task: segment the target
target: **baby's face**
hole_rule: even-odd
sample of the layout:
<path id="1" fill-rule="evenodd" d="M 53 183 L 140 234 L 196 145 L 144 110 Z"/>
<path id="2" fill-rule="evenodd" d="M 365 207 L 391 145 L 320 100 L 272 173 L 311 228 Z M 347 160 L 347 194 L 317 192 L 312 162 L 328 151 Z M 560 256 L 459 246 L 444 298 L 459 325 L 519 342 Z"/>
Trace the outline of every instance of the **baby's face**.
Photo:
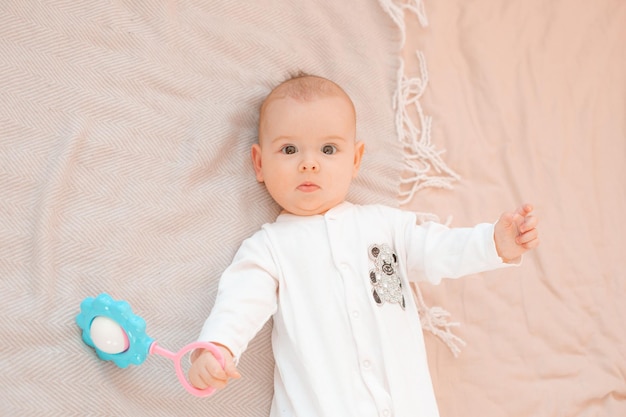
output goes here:
<path id="1" fill-rule="evenodd" d="M 310 100 L 297 100 L 289 97 L 273 99 L 266 106 L 259 132 L 259 143 L 252 147 L 252 156 L 258 181 L 264 182 L 269 192 L 276 202 L 287 212 L 299 215 L 308 215 L 321 214 L 345 200 L 351 181 L 357 174 L 364 148 L 363 144 L 355 139 L 356 134 L 355 117 L 352 105 L 346 97 L 338 95 L 316 97 Z"/>

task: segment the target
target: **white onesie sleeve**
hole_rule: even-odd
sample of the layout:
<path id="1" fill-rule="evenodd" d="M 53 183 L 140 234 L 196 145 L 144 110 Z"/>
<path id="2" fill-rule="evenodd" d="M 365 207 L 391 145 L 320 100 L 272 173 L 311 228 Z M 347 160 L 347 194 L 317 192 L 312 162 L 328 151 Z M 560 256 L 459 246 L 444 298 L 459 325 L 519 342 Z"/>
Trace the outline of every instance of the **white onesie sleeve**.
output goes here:
<path id="1" fill-rule="evenodd" d="M 205 322 L 198 341 L 216 342 L 228 347 L 237 360 L 245 350 L 249 342 L 275 312 L 277 308 L 277 287 L 275 263 L 268 245 L 265 232 L 261 230 L 242 243 L 231 264 L 224 272 L 220 280 L 216 300 L 210 315 Z"/>
<path id="2" fill-rule="evenodd" d="M 456 278 L 466 275 L 487 271 L 508 266 L 498 255 L 495 246 L 494 237 L 494 224 L 482 223 L 473 227 L 463 228 L 449 228 L 439 223 L 427 222 L 422 225 L 407 229 L 406 237 L 408 264 L 408 270 L 419 272 L 415 274 L 409 273 L 410 277 L 421 276 L 426 278 L 430 283 L 437 284 L 444 278 Z"/>

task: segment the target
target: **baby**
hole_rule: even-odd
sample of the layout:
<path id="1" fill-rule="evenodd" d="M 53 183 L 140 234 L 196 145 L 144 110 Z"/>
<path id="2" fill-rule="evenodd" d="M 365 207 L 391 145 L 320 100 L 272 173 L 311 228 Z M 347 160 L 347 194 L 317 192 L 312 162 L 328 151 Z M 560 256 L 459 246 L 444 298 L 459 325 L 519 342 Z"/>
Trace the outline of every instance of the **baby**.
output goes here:
<path id="1" fill-rule="evenodd" d="M 537 221 L 529 204 L 501 215 L 497 223 L 450 229 L 436 222 L 417 225 L 415 214 L 379 205 L 360 206 L 344 201 L 352 180 L 358 173 L 365 145 L 356 139 L 355 105 L 337 84 L 321 77 L 302 75 L 280 84 L 267 96 L 260 110 L 258 143 L 252 146 L 251 154 L 257 180 L 264 183 L 271 196 L 283 208 L 278 218 L 244 241 L 220 281 L 216 302 L 203 328 L 199 339 L 217 344 L 226 360 L 223 369 L 209 351 L 194 351 L 189 377 L 193 386 L 223 388 L 231 378 L 240 378 L 235 365 L 250 341 L 269 318 L 273 317 L 272 344 L 275 361 L 274 390 L 270 416 L 354 417 L 382 416 L 438 416 L 438 411 L 430 377 L 419 316 L 409 285 L 410 280 L 437 283 L 443 278 L 453 278 L 518 263 L 522 254 L 538 245 Z"/>

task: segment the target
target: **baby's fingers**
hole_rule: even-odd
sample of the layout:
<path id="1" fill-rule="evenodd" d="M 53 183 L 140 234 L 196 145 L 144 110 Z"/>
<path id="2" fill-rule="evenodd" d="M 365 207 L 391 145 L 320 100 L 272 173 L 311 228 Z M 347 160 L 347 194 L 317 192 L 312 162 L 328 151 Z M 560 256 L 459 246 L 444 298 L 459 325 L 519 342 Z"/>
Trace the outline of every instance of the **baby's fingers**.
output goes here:
<path id="1" fill-rule="evenodd" d="M 222 384 L 221 381 L 213 377 L 210 373 L 209 369 L 205 367 L 199 367 L 196 371 L 189 374 L 189 381 L 194 387 L 198 389 L 203 390 L 209 387 L 212 387 L 217 389 L 222 388 L 226 383 Z"/>
<path id="2" fill-rule="evenodd" d="M 527 249 L 531 249 L 539 245 L 538 233 L 537 229 L 534 228 L 530 230 L 519 235 L 516 239 L 516 243 L 522 246 Z"/>
<path id="3" fill-rule="evenodd" d="M 229 379 L 226 373 L 212 353 L 208 351 L 205 351 L 193 361 L 189 374 L 189 380 L 193 386 L 199 389 L 204 389 L 208 387 L 219 389 L 223 388 Z"/>
<path id="4" fill-rule="evenodd" d="M 516 213 L 523 217 L 525 217 L 532 212 L 534 208 L 531 204 L 526 203 L 522 205 L 517 209 Z"/>
<path id="5" fill-rule="evenodd" d="M 208 375 L 208 371 L 206 371 L 206 376 L 205 374 L 204 376 L 202 371 L 198 371 L 194 372 L 190 372 L 188 376 L 190 382 L 192 386 L 198 389 L 203 390 L 209 387 L 209 385 L 206 381 Z"/>
<path id="6" fill-rule="evenodd" d="M 528 215 L 523 221 L 521 225 L 520 226 L 520 231 L 523 233 L 531 230 L 536 228 L 538 224 L 538 219 L 537 217 L 532 215 Z"/>
<path id="7" fill-rule="evenodd" d="M 233 362 L 232 359 L 226 361 L 225 368 L 224 367 L 225 375 L 229 378 L 239 379 L 241 376 Z"/>
<path id="8" fill-rule="evenodd" d="M 209 386 L 217 389 L 221 389 L 225 387 L 228 381 L 225 373 L 218 363 L 219 370 L 211 365 L 203 369 L 200 374 L 202 381 L 207 387 Z"/>

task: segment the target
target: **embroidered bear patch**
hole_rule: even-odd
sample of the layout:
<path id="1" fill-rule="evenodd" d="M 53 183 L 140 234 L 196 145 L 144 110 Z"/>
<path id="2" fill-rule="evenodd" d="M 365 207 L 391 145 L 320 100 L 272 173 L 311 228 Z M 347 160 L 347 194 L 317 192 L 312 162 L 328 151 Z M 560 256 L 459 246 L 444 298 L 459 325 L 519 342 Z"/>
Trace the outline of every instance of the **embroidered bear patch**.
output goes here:
<path id="1" fill-rule="evenodd" d="M 369 271 L 369 276 L 372 287 L 372 295 L 376 303 L 379 305 L 386 303 L 399 303 L 404 310 L 405 302 L 402 289 L 402 284 L 397 272 L 398 271 L 397 256 L 387 244 L 374 244 L 369 247 L 368 252 L 369 257 L 375 266 Z"/>

